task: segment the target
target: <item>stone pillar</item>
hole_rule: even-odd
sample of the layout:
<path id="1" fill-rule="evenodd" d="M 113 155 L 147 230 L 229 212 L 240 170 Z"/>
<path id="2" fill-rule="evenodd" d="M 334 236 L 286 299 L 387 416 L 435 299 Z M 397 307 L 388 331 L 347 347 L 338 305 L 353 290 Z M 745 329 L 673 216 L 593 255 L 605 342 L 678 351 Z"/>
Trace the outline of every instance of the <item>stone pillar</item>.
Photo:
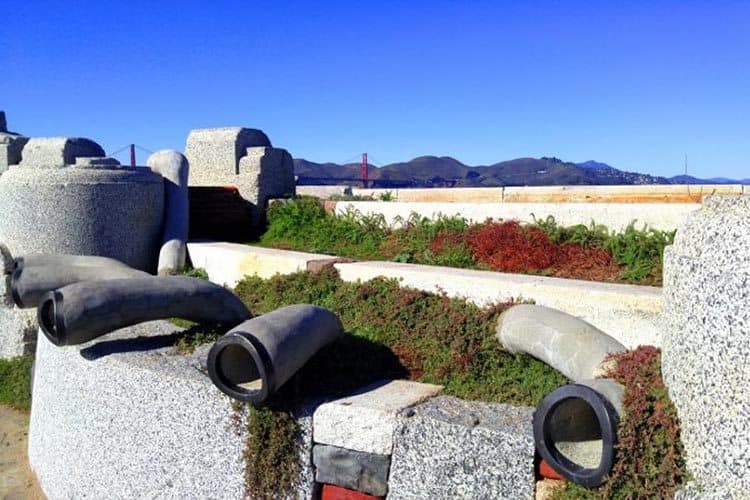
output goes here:
<path id="1" fill-rule="evenodd" d="M 263 222 L 267 201 L 271 198 L 295 195 L 294 167 L 292 157 L 286 150 L 271 147 L 271 142 L 261 130 L 235 127 L 231 128 L 197 129 L 189 132 L 185 152 L 190 164 L 190 172 L 189 185 L 194 186 L 232 186 L 237 187 L 242 197 L 252 205 L 252 223 L 256 227 Z"/>
<path id="2" fill-rule="evenodd" d="M 662 361 L 663 376 L 679 414 L 683 442 L 686 450 L 688 467 L 697 482 L 686 491 L 698 488 L 703 496 L 745 498 L 750 487 L 750 196 L 722 197 L 706 197 L 701 209 L 690 214 L 685 224 L 677 232 L 674 244 L 666 249 L 664 267 L 664 332 Z"/>

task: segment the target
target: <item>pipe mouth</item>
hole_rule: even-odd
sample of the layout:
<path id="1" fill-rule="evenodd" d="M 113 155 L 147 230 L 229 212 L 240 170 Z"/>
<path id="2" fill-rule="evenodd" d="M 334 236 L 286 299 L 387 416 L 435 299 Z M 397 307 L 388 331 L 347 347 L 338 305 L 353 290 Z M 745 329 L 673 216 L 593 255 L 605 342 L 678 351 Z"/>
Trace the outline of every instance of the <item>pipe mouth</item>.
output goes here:
<path id="1" fill-rule="evenodd" d="M 611 470 L 614 463 L 617 434 L 618 416 L 612 404 L 601 394 L 589 387 L 577 384 L 562 386 L 546 396 L 534 413 L 533 426 L 536 448 L 541 457 L 557 472 L 570 481 L 589 487 L 596 487 L 601 485 Z"/>
<path id="2" fill-rule="evenodd" d="M 39 325 L 46 338 L 55 345 L 60 346 L 65 345 L 66 339 L 66 330 L 64 320 L 62 313 L 63 301 L 63 295 L 57 291 L 47 292 L 37 307 L 37 317 Z"/>
<path id="3" fill-rule="evenodd" d="M 12 298 L 16 306 L 20 308 L 25 308 L 24 302 L 21 298 L 21 294 L 18 288 L 18 282 L 23 271 L 22 267 L 15 269 L 11 276 L 10 281 L 10 290 Z"/>
<path id="4" fill-rule="evenodd" d="M 207 365 L 209 376 L 214 384 L 224 393 L 235 399 L 257 405 L 263 403 L 276 388 L 273 367 L 269 354 L 261 342 L 251 334 L 244 332 L 230 332 L 223 336 L 213 345 L 208 354 Z"/>

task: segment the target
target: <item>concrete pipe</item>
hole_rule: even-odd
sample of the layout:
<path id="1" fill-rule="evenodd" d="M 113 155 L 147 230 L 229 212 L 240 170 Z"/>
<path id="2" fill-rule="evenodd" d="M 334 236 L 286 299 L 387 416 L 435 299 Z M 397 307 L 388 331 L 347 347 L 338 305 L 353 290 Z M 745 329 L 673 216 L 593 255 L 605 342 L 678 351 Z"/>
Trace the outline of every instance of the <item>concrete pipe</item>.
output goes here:
<path id="1" fill-rule="evenodd" d="M 627 351 L 626 347 L 610 336 L 588 323 L 576 317 L 554 309 L 537 305 L 522 304 L 510 308 L 499 317 L 496 335 L 504 347 L 511 352 L 521 352 L 529 354 L 545 362 L 573 381 L 592 379 L 602 374 L 604 369 L 603 364 L 610 354 Z"/>
<path id="2" fill-rule="evenodd" d="M 187 249 L 189 207 L 188 196 L 188 185 L 189 165 L 187 159 L 179 152 L 172 150 L 161 150 L 151 155 L 147 163 L 150 168 L 164 178 L 165 192 L 165 209 L 164 228 L 157 269 L 158 275 L 169 275 L 178 273 L 185 265 Z"/>
<path id="3" fill-rule="evenodd" d="M 251 313 L 238 297 L 226 289 L 202 279 L 179 276 L 170 276 L 79 282 L 47 293 L 40 302 L 37 311 L 39 324 L 46 337 L 57 346 L 81 344 L 118 329 L 147 321 L 177 317 L 197 322 L 209 322 L 230 325 L 237 324 L 251 317 Z"/>
<path id="4" fill-rule="evenodd" d="M 150 277 L 148 273 L 130 268 L 120 263 L 116 265 L 107 265 L 103 262 L 96 266 L 73 265 L 33 265 L 23 264 L 12 273 L 10 289 L 15 305 L 20 308 L 27 308 L 36 307 L 44 296 L 49 292 L 77 282 L 118 279 Z"/>
<path id="5" fill-rule="evenodd" d="M 609 379 L 597 379 L 560 387 L 545 397 L 535 411 L 533 419 L 533 428 L 536 450 L 549 466 L 565 478 L 575 483 L 588 487 L 598 487 L 603 483 L 614 465 L 618 423 L 622 410 L 622 402 L 623 387 L 618 383 Z"/>
<path id="6" fill-rule="evenodd" d="M 132 269 L 130 266 L 116 259 L 112 258 L 97 256 L 80 255 L 58 254 L 26 254 L 15 259 L 13 267 L 13 270 L 29 267 L 43 266 L 52 267 L 60 267 L 75 266 L 105 268 L 119 268 Z"/>
<path id="7" fill-rule="evenodd" d="M 252 319 L 234 328 L 216 342 L 209 351 L 207 366 L 210 378 L 221 391 L 235 399 L 255 404 L 261 404 L 290 378 L 319 350 L 343 334 L 342 324 L 336 315 L 321 307 L 310 305 L 292 305 Z"/>

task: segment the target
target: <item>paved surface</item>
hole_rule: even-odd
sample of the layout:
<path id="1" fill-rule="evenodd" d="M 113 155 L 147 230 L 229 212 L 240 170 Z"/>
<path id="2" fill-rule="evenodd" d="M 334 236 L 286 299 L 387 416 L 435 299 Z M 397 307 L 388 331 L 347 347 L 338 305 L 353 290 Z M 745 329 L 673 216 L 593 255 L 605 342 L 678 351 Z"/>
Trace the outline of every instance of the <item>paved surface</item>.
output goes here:
<path id="1" fill-rule="evenodd" d="M 38 485 L 34 474 L 29 468 L 27 454 L 28 415 L 4 406 L 0 405 L 0 500 L 41 500 L 46 498 Z"/>

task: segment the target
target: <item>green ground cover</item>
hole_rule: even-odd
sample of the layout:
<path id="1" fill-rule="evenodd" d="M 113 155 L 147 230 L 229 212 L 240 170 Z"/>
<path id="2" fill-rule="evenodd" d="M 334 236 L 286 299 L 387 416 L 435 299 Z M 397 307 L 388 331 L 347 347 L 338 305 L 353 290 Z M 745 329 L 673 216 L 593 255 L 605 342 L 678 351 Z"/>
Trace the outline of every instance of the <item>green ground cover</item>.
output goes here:
<path id="1" fill-rule="evenodd" d="M 26 411 L 30 410 L 31 404 L 31 368 L 34 358 L 31 354 L 8 359 L 0 359 L 0 404 L 6 405 L 16 409 Z"/>
<path id="2" fill-rule="evenodd" d="M 512 221 L 471 224 L 461 217 L 441 217 L 431 221 L 413 214 L 394 228 L 389 227 L 382 215 L 364 215 L 352 210 L 340 216 L 327 213 L 317 198 L 299 197 L 291 202 L 272 206 L 268 213 L 268 227 L 257 243 L 263 246 L 343 256 L 366 260 L 380 260 L 547 275 L 575 278 L 657 285 L 661 284 L 663 248 L 673 242 L 674 232 L 659 231 L 645 227 L 638 229 L 634 222 L 623 231 L 615 232 L 593 222 L 589 225 L 560 227 L 551 216 L 526 225 Z"/>

